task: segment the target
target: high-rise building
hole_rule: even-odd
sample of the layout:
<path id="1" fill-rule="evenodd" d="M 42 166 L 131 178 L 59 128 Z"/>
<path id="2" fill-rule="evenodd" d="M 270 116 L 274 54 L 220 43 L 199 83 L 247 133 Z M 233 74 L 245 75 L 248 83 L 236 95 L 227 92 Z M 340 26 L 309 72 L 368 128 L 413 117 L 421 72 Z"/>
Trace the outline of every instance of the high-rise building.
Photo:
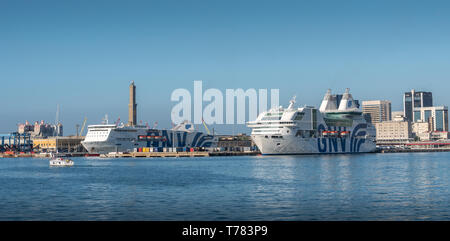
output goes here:
<path id="1" fill-rule="evenodd" d="M 389 121 L 392 119 L 391 112 L 391 103 L 390 101 L 382 100 L 374 100 L 372 101 L 362 101 L 362 106 L 363 114 L 366 115 L 370 116 L 371 123 L 379 123 L 385 121 Z"/>
<path id="2" fill-rule="evenodd" d="M 415 108 L 413 114 L 413 121 L 416 122 L 425 122 L 429 123 L 431 131 L 448 131 L 448 107 L 446 106 L 436 106 L 432 107 L 425 107 Z"/>
<path id="3" fill-rule="evenodd" d="M 432 93 L 432 92 L 415 91 L 413 88 L 410 92 L 405 92 L 403 97 L 404 111 L 404 116 L 405 116 L 407 120 L 412 122 L 414 118 L 413 115 L 414 109 L 420 107 L 429 107 L 433 106 Z"/>

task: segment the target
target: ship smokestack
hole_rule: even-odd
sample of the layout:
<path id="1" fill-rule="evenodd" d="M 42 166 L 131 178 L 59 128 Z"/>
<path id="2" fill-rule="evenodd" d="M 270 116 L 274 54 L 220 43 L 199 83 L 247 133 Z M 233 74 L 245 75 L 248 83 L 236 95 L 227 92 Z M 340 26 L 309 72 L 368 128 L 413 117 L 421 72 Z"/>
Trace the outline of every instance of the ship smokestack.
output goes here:
<path id="1" fill-rule="evenodd" d="M 128 125 L 131 126 L 135 126 L 137 122 L 137 113 L 136 94 L 136 86 L 134 85 L 134 81 L 132 81 L 129 87 L 129 116 Z"/>

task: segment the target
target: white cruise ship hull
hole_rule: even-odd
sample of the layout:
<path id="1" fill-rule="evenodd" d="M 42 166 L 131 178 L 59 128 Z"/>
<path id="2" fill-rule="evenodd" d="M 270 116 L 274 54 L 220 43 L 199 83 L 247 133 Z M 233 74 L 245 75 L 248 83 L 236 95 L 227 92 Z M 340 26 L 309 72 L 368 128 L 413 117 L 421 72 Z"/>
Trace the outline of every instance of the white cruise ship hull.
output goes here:
<path id="1" fill-rule="evenodd" d="M 363 153 L 374 152 L 376 149 L 376 145 L 374 141 L 368 139 L 346 138 L 300 138 L 293 136 L 285 136 L 281 139 L 274 139 L 260 135 L 255 135 L 251 138 L 258 147 L 262 154 L 267 155 L 279 155 L 302 154 L 333 154 L 356 153 Z"/>

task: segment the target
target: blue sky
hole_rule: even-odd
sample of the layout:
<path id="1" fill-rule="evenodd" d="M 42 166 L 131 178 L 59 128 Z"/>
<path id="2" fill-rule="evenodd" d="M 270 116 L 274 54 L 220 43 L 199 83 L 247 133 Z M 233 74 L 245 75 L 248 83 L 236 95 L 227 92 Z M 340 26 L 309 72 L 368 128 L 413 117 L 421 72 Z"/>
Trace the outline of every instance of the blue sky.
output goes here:
<path id="1" fill-rule="evenodd" d="M 193 89 L 193 80 L 203 80 L 203 88 L 231 89 L 242 88 L 275 88 L 280 89 L 280 103 L 286 105 L 291 96 L 296 94 L 298 103 L 318 106 L 327 89 L 332 88 L 336 92 L 343 92 L 348 86 L 355 98 L 360 100 L 381 99 L 392 100 L 393 110 L 401 110 L 402 93 L 411 89 L 432 91 L 436 105 L 449 105 L 450 53 L 450 2 L 444 1 L 200 1 L 0 1 L 0 74 L 2 102 L 0 134 L 14 131 L 18 122 L 42 120 L 54 122 L 57 103 L 61 105 L 60 118 L 64 125 L 65 134 L 74 134 L 76 123 L 81 124 L 84 117 L 88 117 L 88 124 L 99 123 L 106 113 L 112 121 L 119 117 L 127 121 L 128 85 L 131 79 L 137 84 L 138 119 L 152 123 L 158 121 L 160 128 L 170 128 L 170 110 L 176 103 L 169 101 L 172 90 L 179 88 Z M 218 126 L 221 132 L 246 131 L 243 127 Z"/>

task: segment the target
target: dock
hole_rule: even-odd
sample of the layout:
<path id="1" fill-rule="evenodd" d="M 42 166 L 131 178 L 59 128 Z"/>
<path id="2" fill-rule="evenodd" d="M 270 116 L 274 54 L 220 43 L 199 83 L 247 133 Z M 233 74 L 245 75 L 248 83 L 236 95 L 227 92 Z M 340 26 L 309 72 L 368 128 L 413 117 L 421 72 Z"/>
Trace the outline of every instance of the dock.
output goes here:
<path id="1" fill-rule="evenodd" d="M 252 156 L 262 154 L 258 151 L 219 151 L 215 152 L 197 151 L 192 152 L 140 152 L 120 153 L 122 152 L 115 153 L 101 154 L 97 156 L 104 158 L 141 158 L 164 157 L 197 157 L 230 156 Z M 0 153 L 0 158 L 49 158 L 51 154 L 47 153 Z M 67 157 L 85 157 L 88 153 L 59 153 Z"/>
<path id="2" fill-rule="evenodd" d="M 208 157 L 210 153 L 206 152 L 133 152 L 129 153 L 117 153 L 101 154 L 100 157 L 109 158 L 137 158 L 144 157 L 142 158 L 161 157 Z"/>
<path id="3" fill-rule="evenodd" d="M 139 158 L 166 157 L 198 157 L 221 156 L 244 156 L 257 155 L 261 152 L 245 152 L 231 151 L 213 152 L 195 151 L 193 152 L 142 152 L 120 153 L 115 153 L 103 154 L 99 157 L 108 158 Z"/>
<path id="4" fill-rule="evenodd" d="M 413 152 L 450 152 L 450 149 L 448 148 L 434 148 L 420 149 L 416 148 L 418 149 L 385 149 L 378 151 L 381 153 L 396 153 Z"/>
<path id="5" fill-rule="evenodd" d="M 27 153 L 0 153 L 0 158 L 20 158 L 35 157 L 35 154 Z"/>

